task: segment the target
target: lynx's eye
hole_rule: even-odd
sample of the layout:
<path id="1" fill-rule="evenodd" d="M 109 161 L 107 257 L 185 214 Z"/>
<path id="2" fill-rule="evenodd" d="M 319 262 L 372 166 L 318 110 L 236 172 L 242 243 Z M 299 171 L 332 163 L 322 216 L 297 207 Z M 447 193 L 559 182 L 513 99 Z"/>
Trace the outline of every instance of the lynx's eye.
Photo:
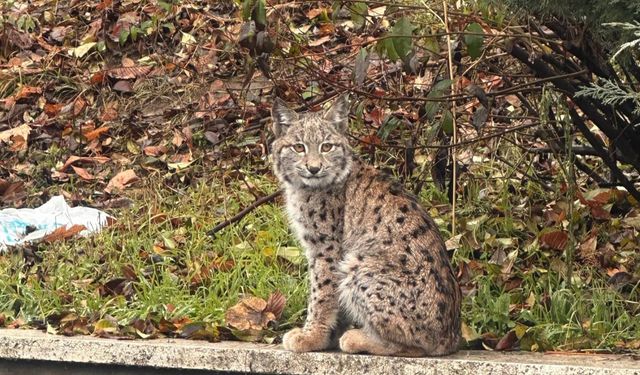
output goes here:
<path id="1" fill-rule="evenodd" d="M 294 144 L 292 147 L 293 150 L 298 153 L 302 153 L 305 152 L 305 145 L 301 143 L 297 143 L 299 144 Z"/>
<path id="2" fill-rule="evenodd" d="M 321 152 L 325 153 L 331 151 L 333 149 L 334 145 L 329 143 L 323 143 L 321 146 Z"/>

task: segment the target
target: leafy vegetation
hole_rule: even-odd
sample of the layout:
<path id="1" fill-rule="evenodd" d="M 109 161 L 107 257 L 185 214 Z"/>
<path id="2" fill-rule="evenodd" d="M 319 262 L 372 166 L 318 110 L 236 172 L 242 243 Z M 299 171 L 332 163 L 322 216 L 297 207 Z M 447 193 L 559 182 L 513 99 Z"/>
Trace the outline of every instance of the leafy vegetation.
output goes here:
<path id="1" fill-rule="evenodd" d="M 47 241 L 0 253 L 0 327 L 37 327 L 54 333 L 147 338 L 170 336 L 215 340 L 226 338 L 272 342 L 286 328 L 303 322 L 306 294 L 304 255 L 288 230 L 268 163 L 269 109 L 274 95 L 299 104 L 299 110 L 316 110 L 338 92 L 349 90 L 353 98 L 351 132 L 354 146 L 365 160 L 394 175 L 429 208 L 446 240 L 464 293 L 463 332 L 467 347 L 500 350 L 638 350 L 640 346 L 640 237 L 640 208 L 636 196 L 640 179 L 634 143 L 639 79 L 630 65 L 612 60 L 608 78 L 591 81 L 601 70 L 562 49 L 561 29 L 550 31 L 535 18 L 523 22 L 509 2 L 471 1 L 445 13 L 441 2 L 419 1 L 370 2 L 198 1 L 134 0 L 68 3 L 39 0 L 28 3 L 5 1 L 0 9 L 0 207 L 34 207 L 61 193 L 74 205 L 91 205 L 108 211 L 117 221 L 94 237 Z M 638 48 L 631 37 L 603 52 L 604 62 L 622 47 L 633 57 Z M 587 22 L 602 22 L 590 18 L 593 8 L 584 6 Z M 631 22 L 625 18 L 606 17 L 605 22 Z"/>

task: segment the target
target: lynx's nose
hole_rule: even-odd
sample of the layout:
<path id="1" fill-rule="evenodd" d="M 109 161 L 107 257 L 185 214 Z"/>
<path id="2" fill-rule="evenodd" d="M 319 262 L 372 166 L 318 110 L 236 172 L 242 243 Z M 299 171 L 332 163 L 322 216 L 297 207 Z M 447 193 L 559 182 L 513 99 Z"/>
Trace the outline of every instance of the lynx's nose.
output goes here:
<path id="1" fill-rule="evenodd" d="M 321 167 L 317 166 L 307 166 L 307 170 L 313 175 L 316 175 L 321 169 Z"/>

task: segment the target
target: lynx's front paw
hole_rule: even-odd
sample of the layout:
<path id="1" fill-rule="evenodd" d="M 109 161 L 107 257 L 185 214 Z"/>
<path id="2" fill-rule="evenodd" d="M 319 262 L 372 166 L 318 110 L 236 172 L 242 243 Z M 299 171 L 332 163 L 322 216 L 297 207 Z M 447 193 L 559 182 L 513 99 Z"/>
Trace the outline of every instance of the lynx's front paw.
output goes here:
<path id="1" fill-rule="evenodd" d="M 316 330 L 309 330 L 307 331 L 300 328 L 295 328 L 285 334 L 283 338 L 283 345 L 286 350 L 297 352 L 306 352 L 323 350 L 328 348 L 330 344 L 330 339 L 329 334 Z"/>

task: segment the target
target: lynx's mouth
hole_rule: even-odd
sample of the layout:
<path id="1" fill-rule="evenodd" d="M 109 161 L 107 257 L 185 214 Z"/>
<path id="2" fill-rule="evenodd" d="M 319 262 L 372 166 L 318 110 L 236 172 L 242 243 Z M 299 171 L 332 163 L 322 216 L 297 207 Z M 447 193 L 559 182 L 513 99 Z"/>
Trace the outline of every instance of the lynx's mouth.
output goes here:
<path id="1" fill-rule="evenodd" d="M 307 172 L 301 172 L 303 171 L 299 172 L 299 176 L 303 179 L 314 180 L 319 180 L 324 178 L 327 176 L 327 172 L 326 171 L 322 171 L 322 172 L 316 174 L 312 174 Z"/>
<path id="2" fill-rule="evenodd" d="M 300 178 L 303 184 L 310 187 L 316 187 L 321 186 L 326 184 L 326 180 L 327 174 L 323 174 L 321 175 L 300 176 Z"/>

